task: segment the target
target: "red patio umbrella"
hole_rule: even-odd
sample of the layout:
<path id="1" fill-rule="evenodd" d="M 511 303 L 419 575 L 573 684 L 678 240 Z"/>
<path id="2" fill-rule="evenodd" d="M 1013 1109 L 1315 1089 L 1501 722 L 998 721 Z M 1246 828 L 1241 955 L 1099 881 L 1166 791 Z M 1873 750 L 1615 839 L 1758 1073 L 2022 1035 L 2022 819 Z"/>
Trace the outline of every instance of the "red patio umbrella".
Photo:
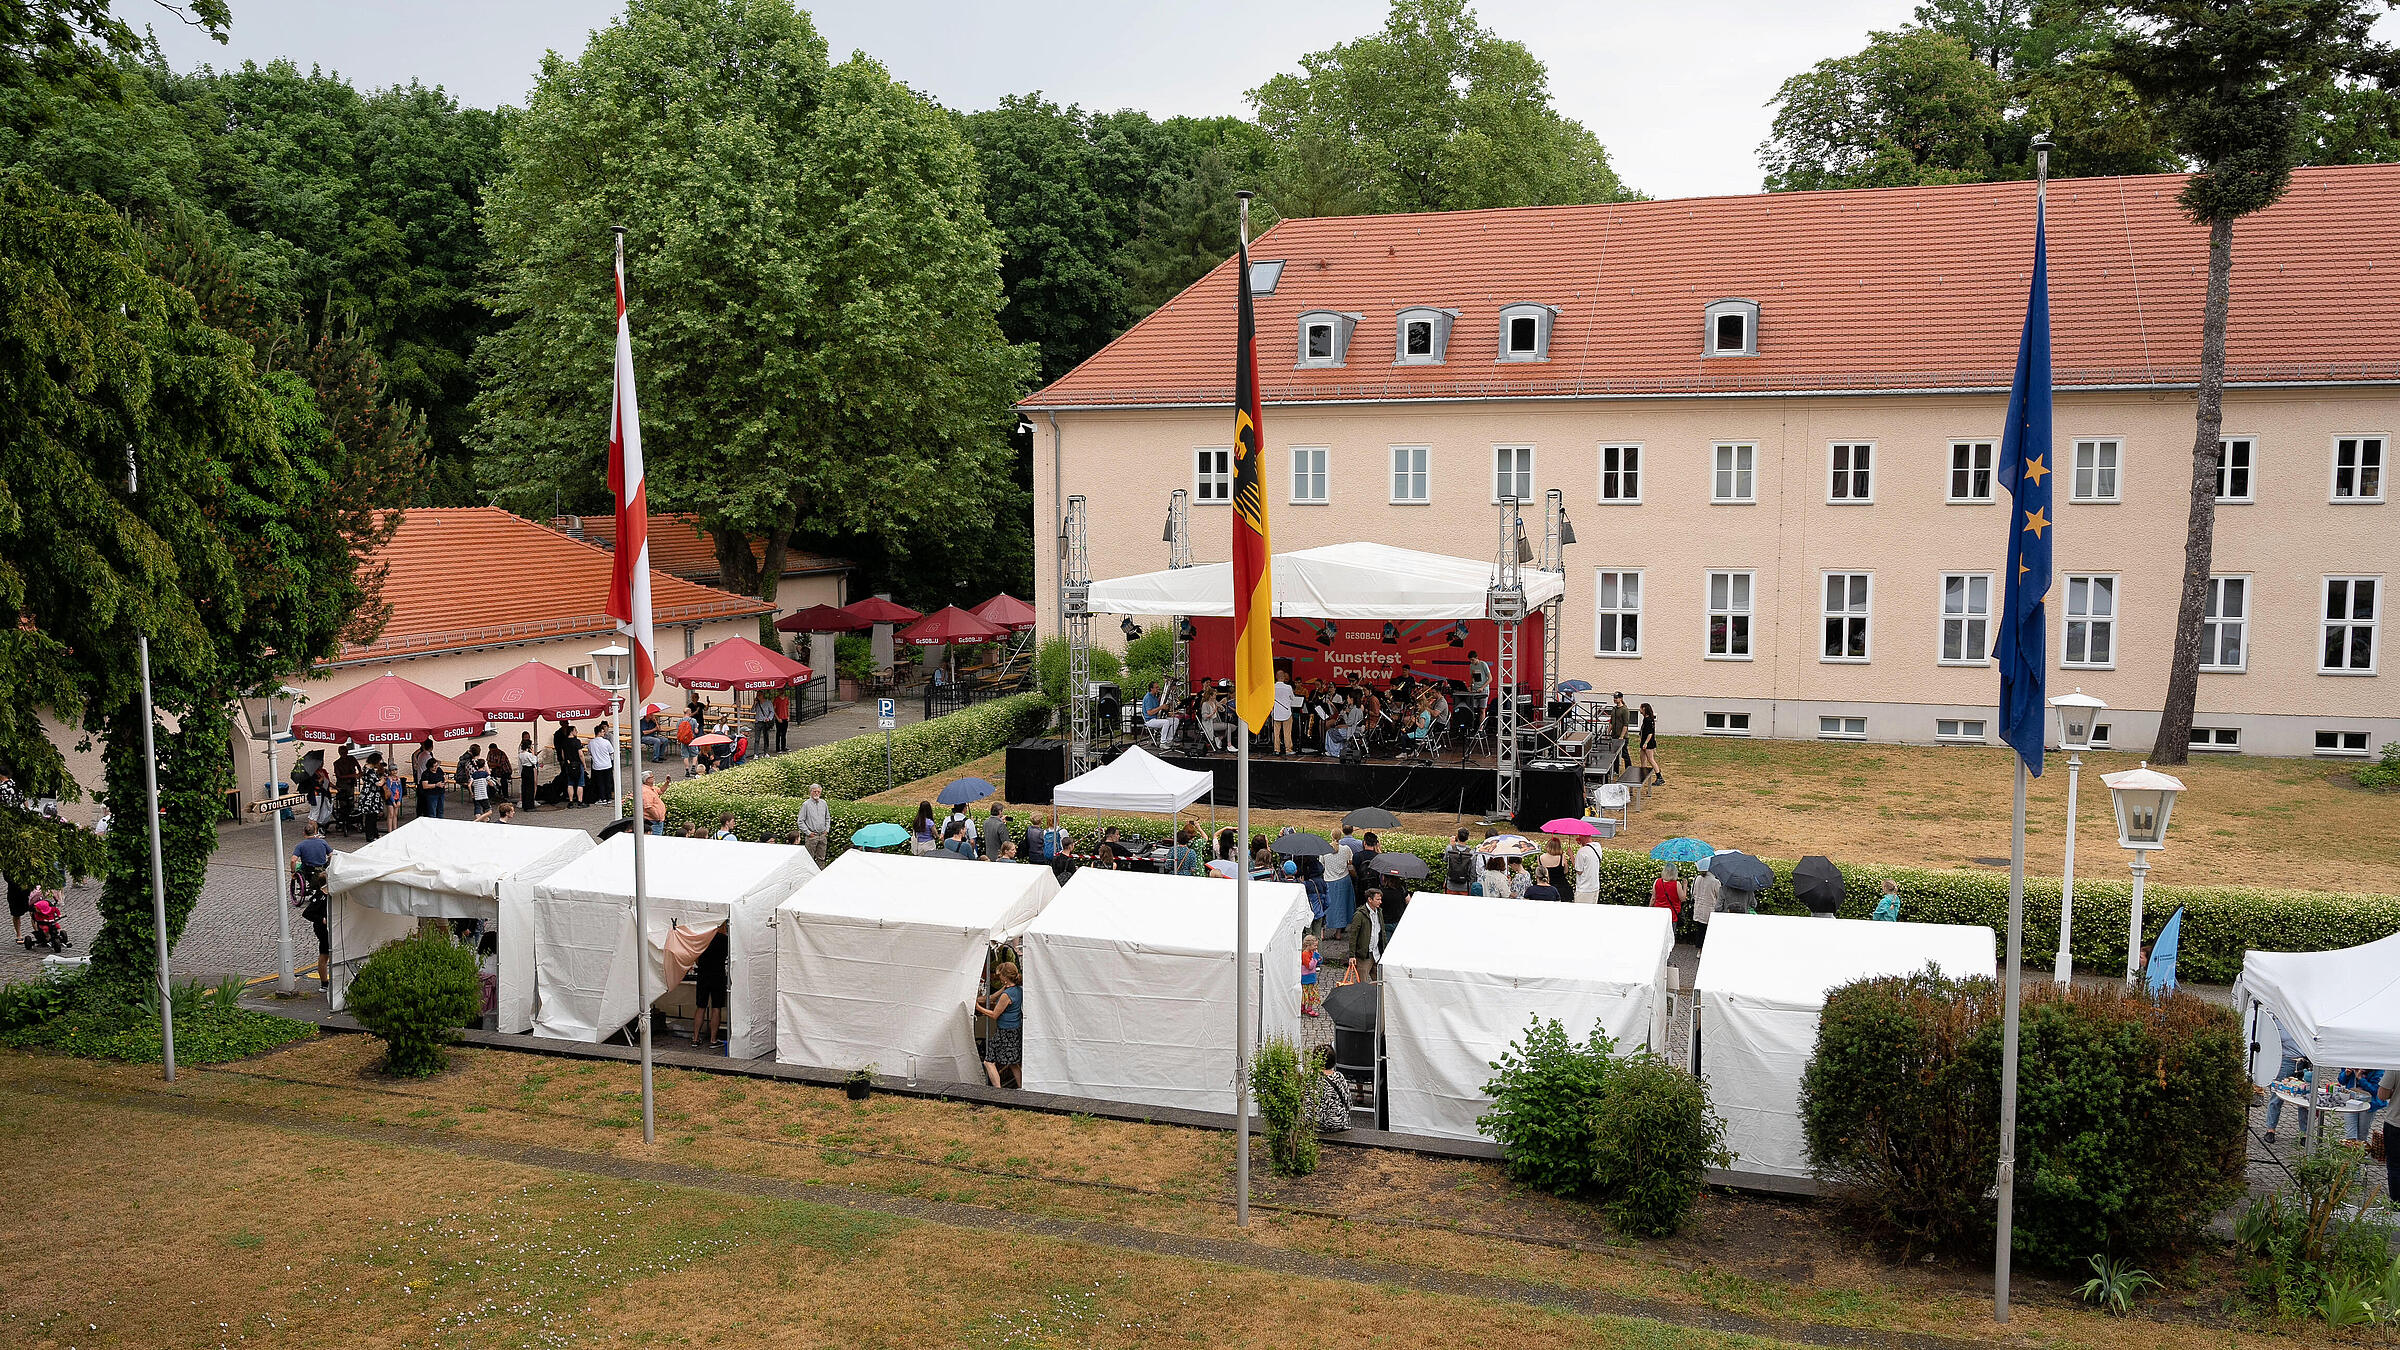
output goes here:
<path id="1" fill-rule="evenodd" d="M 859 617 L 842 608 L 820 604 L 796 612 L 777 621 L 775 626 L 779 631 L 799 633 L 844 632 L 856 632 L 871 628 L 876 621 Z"/>
<path id="2" fill-rule="evenodd" d="M 920 612 L 877 597 L 871 597 L 844 607 L 847 613 L 870 624 L 896 623 L 910 623 L 923 617 Z"/>
<path id="3" fill-rule="evenodd" d="M 465 707 L 482 713 L 494 722 L 574 721 L 605 716 L 613 706 L 614 696 L 601 687 L 537 660 L 530 660 L 473 688 L 458 701 Z"/>
<path id="4" fill-rule="evenodd" d="M 291 731 L 297 740 L 337 744 L 347 740 L 369 745 L 410 743 L 426 739 L 445 741 L 484 734 L 490 725 L 486 715 L 390 672 L 322 702 L 306 706 L 291 721 Z"/>
<path id="5" fill-rule="evenodd" d="M 1037 613 L 1030 604 L 1003 593 L 973 608 L 970 612 L 987 622 L 1009 631 L 1026 631 L 1037 625 Z"/>
<path id="6" fill-rule="evenodd" d="M 779 689 L 805 683 L 813 677 L 809 667 L 745 638 L 736 637 L 722 641 L 659 672 L 669 682 L 685 689 L 747 692 Z"/>
<path id="7" fill-rule="evenodd" d="M 1006 630 L 954 606 L 947 606 L 913 624 L 895 636 L 895 640 L 910 645 L 930 646 L 941 645 L 951 649 L 946 655 L 954 667 L 955 645 L 964 642 L 979 642 L 1005 636 Z"/>

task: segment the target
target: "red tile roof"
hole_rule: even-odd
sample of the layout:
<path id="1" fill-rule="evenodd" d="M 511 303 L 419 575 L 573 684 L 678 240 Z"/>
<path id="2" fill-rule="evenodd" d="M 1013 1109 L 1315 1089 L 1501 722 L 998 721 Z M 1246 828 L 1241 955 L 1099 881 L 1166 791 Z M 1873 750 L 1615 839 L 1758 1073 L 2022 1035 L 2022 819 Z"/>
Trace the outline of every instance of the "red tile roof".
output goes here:
<path id="1" fill-rule="evenodd" d="M 652 568 L 693 581 L 714 582 L 722 573 L 712 537 L 702 528 L 697 514 L 652 514 L 648 534 Z M 555 517 L 549 525 L 565 533 L 579 527 L 582 538 L 604 549 L 613 549 L 615 525 L 613 515 L 591 515 L 579 517 Z M 850 570 L 855 565 L 844 559 L 787 550 L 784 576 L 793 576 Z M 753 558 L 764 560 L 764 542 L 751 540 Z"/>
<path id="2" fill-rule="evenodd" d="M 397 659 L 500 644 L 613 632 L 616 623 L 605 615 L 612 559 L 607 551 L 496 508 L 411 508 L 373 562 L 387 569 L 381 595 L 391 614 L 374 644 L 346 648 L 331 664 Z M 661 624 L 736 618 L 771 611 L 765 602 L 690 583 L 652 568 L 653 618 Z"/>
<path id="3" fill-rule="evenodd" d="M 1253 245 L 1252 258 L 1285 260 L 1277 291 L 1259 299 L 1261 390 L 1269 401 L 2006 387 L 2022 325 L 2032 248 L 2033 184 L 2003 183 L 1283 221 Z M 2400 380 L 2400 164 L 2299 170 L 2283 202 L 2237 224 L 2227 365 L 2236 382 Z M 2182 175 L 2052 181 L 2048 228 L 2056 378 L 2061 385 L 2188 384 L 2196 380 L 2207 236 L 2176 208 Z M 1030 407 L 1230 402 L 1232 385 L 1233 265 L 1230 260 L 1023 405 Z M 1443 365 L 1393 366 L 1395 311 L 1415 305 L 1459 309 Z M 1297 316 L 1306 309 L 1363 313 L 1342 368 L 1295 369 Z M 1524 301 L 1559 305 L 1546 363 L 1497 363 L 1499 308 Z M 1703 307 L 1722 297 L 1759 302 L 1757 357 L 1703 357 Z"/>

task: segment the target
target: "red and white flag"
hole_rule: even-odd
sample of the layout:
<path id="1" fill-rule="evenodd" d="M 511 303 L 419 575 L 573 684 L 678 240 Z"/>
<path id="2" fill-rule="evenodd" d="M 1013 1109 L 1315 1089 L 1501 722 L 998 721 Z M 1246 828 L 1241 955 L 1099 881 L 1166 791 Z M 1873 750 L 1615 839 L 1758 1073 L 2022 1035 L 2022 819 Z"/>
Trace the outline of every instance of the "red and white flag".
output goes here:
<path id="1" fill-rule="evenodd" d="M 614 407 L 608 466 L 609 487 L 616 500 L 615 548 L 607 613 L 616 620 L 631 649 L 636 702 L 648 699 L 656 682 L 647 529 L 648 511 L 629 327 L 626 315 L 624 271 L 621 236 L 616 261 L 617 319 L 614 370 Z"/>

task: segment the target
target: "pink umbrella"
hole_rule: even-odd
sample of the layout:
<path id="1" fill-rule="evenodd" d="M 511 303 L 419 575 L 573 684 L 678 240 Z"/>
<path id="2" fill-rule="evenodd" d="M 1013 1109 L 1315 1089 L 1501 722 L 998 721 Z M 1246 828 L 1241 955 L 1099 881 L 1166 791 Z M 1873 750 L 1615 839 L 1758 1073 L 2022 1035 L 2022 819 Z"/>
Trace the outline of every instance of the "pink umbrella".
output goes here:
<path id="1" fill-rule="evenodd" d="M 949 606 L 925 617 L 896 636 L 897 641 L 912 645 L 950 647 L 947 657 L 953 666 L 952 675 L 955 679 L 955 645 L 962 642 L 979 642 L 1005 636 L 1006 630 L 954 606 Z"/>
<path id="2" fill-rule="evenodd" d="M 389 673 L 300 711 L 290 723 L 295 739 L 335 744 L 350 740 L 363 744 L 399 744 L 429 739 L 444 741 L 485 734 L 490 724 L 487 716 L 411 681 Z"/>
<path id="3" fill-rule="evenodd" d="M 809 667 L 746 638 L 726 639 L 659 672 L 668 682 L 687 689 L 734 691 L 761 691 L 785 688 L 808 682 L 813 677 Z"/>
<path id="4" fill-rule="evenodd" d="M 573 721 L 605 716 L 614 705 L 614 696 L 605 689 L 539 661 L 530 660 L 477 686 L 459 700 L 463 706 L 482 713 L 494 722 Z"/>
<path id="5" fill-rule="evenodd" d="M 1037 626 L 1036 610 L 1028 603 L 1003 593 L 973 608 L 970 612 L 987 622 L 1010 631 L 1025 631 Z"/>
<path id="6" fill-rule="evenodd" d="M 1545 833 L 1574 836 L 1595 837 L 1601 833 L 1592 822 L 1577 818 L 1558 818 L 1545 823 L 1540 829 Z"/>
<path id="7" fill-rule="evenodd" d="M 733 738 L 722 733 L 713 732 L 694 737 L 690 744 L 693 749 L 709 748 L 734 744 Z"/>

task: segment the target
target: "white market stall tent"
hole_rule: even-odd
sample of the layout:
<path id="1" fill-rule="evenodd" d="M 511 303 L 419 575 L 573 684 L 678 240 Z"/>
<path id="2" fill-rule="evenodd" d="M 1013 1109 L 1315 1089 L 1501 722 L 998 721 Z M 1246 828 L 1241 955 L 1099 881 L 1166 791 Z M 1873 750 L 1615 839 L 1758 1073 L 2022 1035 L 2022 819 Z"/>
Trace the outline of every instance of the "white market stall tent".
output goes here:
<path id="1" fill-rule="evenodd" d="M 1111 762 L 1056 785 L 1053 806 L 1165 814 L 1175 813 L 1214 793 L 1215 775 L 1208 770 L 1187 770 L 1165 762 L 1138 745 L 1130 747 Z"/>
<path id="2" fill-rule="evenodd" d="M 974 1004 L 982 986 L 990 946 L 1021 934 L 1061 889 L 1050 868 L 999 864 L 965 865 L 942 859 L 851 849 L 784 901 L 776 910 L 776 1054 L 779 1062 L 846 1070 L 874 1065 L 883 1073 L 958 1082 L 983 1080 L 974 1034 Z"/>
<path id="3" fill-rule="evenodd" d="M 2242 971 L 2235 987 L 2235 1003 L 2250 1033 L 2252 1081 L 2271 1082 L 2280 1061 L 2280 1034 L 2288 1034 L 2325 1082 L 2339 1068 L 2379 1068 L 2400 1065 L 2400 935 L 2346 949 L 2301 953 L 2245 952 Z"/>
<path id="4" fill-rule="evenodd" d="M 1382 958 L 1381 1020 L 1386 1058 L 1391 1130 L 1465 1140 L 1482 1137 L 1476 1122 L 1491 1104 L 1483 1089 L 1493 1076 L 1492 1063 L 1522 1038 L 1532 1018 L 1557 1019 L 1578 1043 L 1596 1026 L 1615 1041 L 1620 1054 L 1665 1047 L 1673 927 L 1664 911 L 1650 906 L 1578 905 L 1425 893 L 1413 897 Z"/>
<path id="5" fill-rule="evenodd" d="M 1494 571 L 1489 557 L 1467 559 L 1367 542 L 1350 542 L 1272 556 L 1273 616 L 1278 617 L 1397 621 L 1486 618 Z M 1232 564 L 1221 561 L 1094 582 L 1088 590 L 1092 612 L 1131 616 L 1226 617 L 1233 613 Z M 1536 608 L 1564 595 L 1564 575 L 1528 569 L 1521 574 L 1528 607 Z"/>
<path id="6" fill-rule="evenodd" d="M 1993 977 L 1998 969 L 1994 931 L 1980 926 L 1882 922 L 1719 912 L 1710 923 L 1696 977 L 1695 1068 L 1707 1086 L 1711 1104 L 1727 1123 L 1726 1143 L 1736 1154 L 1734 1170 L 1792 1177 L 1811 1175 L 1798 1107 L 1801 1079 L 1816 1047 L 1819 1018 L 1829 991 L 1860 979 L 1911 974 L 1931 965 L 1952 978 Z"/>
<path id="7" fill-rule="evenodd" d="M 728 932 L 727 1056 L 738 1060 L 773 1052 L 775 1002 L 773 911 L 818 871 L 807 850 L 799 846 L 658 836 L 644 840 L 648 933 L 636 936 L 633 906 L 633 836 L 615 836 L 563 867 L 535 888 L 533 910 L 538 992 L 534 1034 L 597 1043 L 623 1028 L 642 1008 L 636 984 L 637 960 L 649 962 L 648 989 L 653 1001 L 666 992 L 666 939 L 672 926 L 705 931 L 724 924 Z"/>
<path id="8" fill-rule="evenodd" d="M 1088 868 L 1080 869 L 1025 932 L 1022 944 L 1025 999 L 1023 1084 L 1026 1090 L 1230 1114 L 1234 1107 L 1236 884 L 1222 880 Z M 1254 1003 L 1254 1038 L 1280 1036 L 1298 1043 L 1301 1033 L 1299 970 L 1301 938 L 1311 916 L 1304 889 L 1297 884 L 1254 882 L 1248 888 L 1250 959 L 1245 971 Z"/>
<path id="9" fill-rule="evenodd" d="M 360 964 L 379 947 L 413 933 L 420 919 L 477 919 L 495 927 L 500 966 L 496 1024 L 502 1032 L 523 1032 L 532 1026 L 535 997 L 535 942 L 531 914 L 535 885 L 595 846 L 584 830 L 419 817 L 350 853 L 334 852 L 327 863 L 327 919 L 332 945 L 328 1003 L 337 1012 L 346 1005 L 346 992 Z"/>

